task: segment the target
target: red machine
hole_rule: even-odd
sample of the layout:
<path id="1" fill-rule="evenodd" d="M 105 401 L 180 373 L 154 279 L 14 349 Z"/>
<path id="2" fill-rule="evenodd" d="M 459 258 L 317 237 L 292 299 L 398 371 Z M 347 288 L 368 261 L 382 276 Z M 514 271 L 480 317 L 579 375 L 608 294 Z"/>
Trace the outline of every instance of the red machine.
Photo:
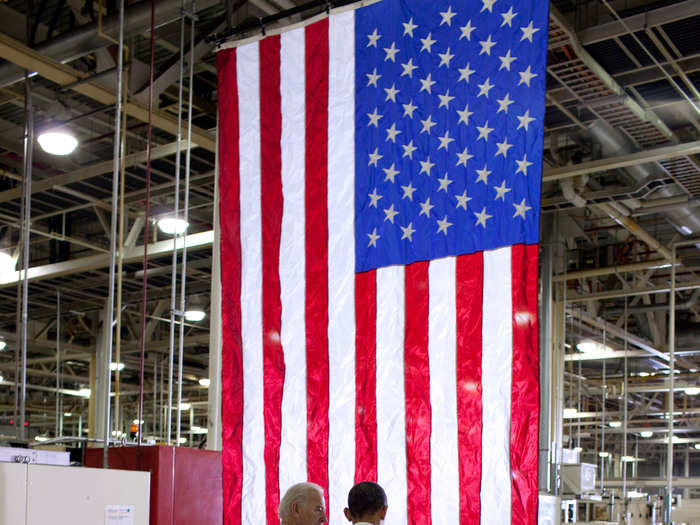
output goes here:
<path id="1" fill-rule="evenodd" d="M 223 521 L 221 452 L 166 446 L 143 446 L 141 447 L 122 447 L 110 448 L 108 457 L 110 468 L 126 470 L 149 471 L 151 475 L 150 516 L 150 525 L 222 525 Z M 101 468 L 103 463 L 103 450 L 99 448 L 87 449 L 85 466 Z"/>

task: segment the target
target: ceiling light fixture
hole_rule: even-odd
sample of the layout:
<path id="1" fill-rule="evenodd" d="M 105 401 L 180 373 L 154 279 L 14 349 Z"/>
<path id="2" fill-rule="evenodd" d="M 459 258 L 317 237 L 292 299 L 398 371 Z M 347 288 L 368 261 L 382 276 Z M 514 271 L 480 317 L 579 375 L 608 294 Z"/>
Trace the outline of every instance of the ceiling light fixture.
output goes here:
<path id="1" fill-rule="evenodd" d="M 4 380 L 4 376 L 0 375 L 0 382 L 1 384 Z"/>
<path id="2" fill-rule="evenodd" d="M 76 148 L 78 144 L 78 140 L 73 134 L 61 129 L 54 129 L 41 133 L 38 137 L 39 144 L 44 151 L 49 154 L 62 156 L 71 154 Z"/>
<path id="3" fill-rule="evenodd" d="M 205 387 L 209 387 L 210 385 L 210 379 L 208 378 L 202 378 L 198 381 L 201 386 Z"/>
<path id="4" fill-rule="evenodd" d="M 563 413 L 563 417 L 566 418 L 575 418 L 578 414 L 578 412 L 576 408 L 564 408 Z"/>
<path id="5" fill-rule="evenodd" d="M 681 225 L 679 229 L 684 235 L 688 236 L 692 235 L 693 231 L 687 226 L 683 225 Z"/>
<path id="6" fill-rule="evenodd" d="M 191 407 L 191 403 L 180 403 L 179 408 L 179 410 L 184 411 L 189 410 Z"/>
<path id="7" fill-rule="evenodd" d="M 119 363 L 114 362 L 110 363 L 110 370 L 113 371 L 120 371 L 124 369 L 125 368 L 125 364 L 120 362 L 120 363 Z"/>
<path id="8" fill-rule="evenodd" d="M 5 340 L 0 339 L 0 351 L 2 351 L 6 348 L 7 344 Z"/>
<path id="9" fill-rule="evenodd" d="M 37 435 L 34 439 L 39 442 L 44 442 L 48 440 L 48 437 L 46 436 Z"/>
<path id="10" fill-rule="evenodd" d="M 609 452 L 602 451 L 598 453 L 598 456 L 602 458 L 606 458 L 610 456 Z"/>
<path id="11" fill-rule="evenodd" d="M 609 425 L 611 428 L 617 428 L 621 427 L 622 423 L 621 421 L 611 421 L 610 420 Z"/>
<path id="12" fill-rule="evenodd" d="M 170 235 L 181 235 L 188 229 L 189 223 L 183 219 L 172 217 L 163 217 L 158 220 L 157 224 L 160 230 L 164 233 Z"/>
<path id="13" fill-rule="evenodd" d="M 64 417 L 71 417 L 72 415 L 72 413 L 70 412 L 64 412 Z"/>
<path id="14" fill-rule="evenodd" d="M 695 396 L 699 394 L 700 394 L 700 388 L 698 387 L 688 387 L 686 388 L 685 389 L 685 393 L 690 396 Z"/>
<path id="15" fill-rule="evenodd" d="M 637 461 L 637 458 L 633 456 L 622 456 L 621 459 L 622 462 L 633 462 Z"/>
<path id="16" fill-rule="evenodd" d="M 700 443 L 696 443 L 693 445 L 695 449 L 700 449 Z"/>
<path id="17" fill-rule="evenodd" d="M 605 357 L 613 353 L 615 351 L 608 346 L 589 339 L 578 342 L 576 346 L 577 350 L 589 356 L 595 355 L 601 357 Z"/>
<path id="18" fill-rule="evenodd" d="M 91 394 L 91 390 L 88 388 L 82 388 L 78 390 L 78 395 L 87 398 L 89 398 Z"/>
<path id="19" fill-rule="evenodd" d="M 205 318 L 206 314 L 204 311 L 197 308 L 192 308 L 194 309 L 186 310 L 184 316 L 186 321 L 191 322 L 197 322 L 201 321 Z"/>
<path id="20" fill-rule="evenodd" d="M 653 436 L 653 431 L 645 430 L 647 431 L 642 431 L 640 432 L 640 436 L 643 438 L 649 438 Z"/>
<path id="21" fill-rule="evenodd" d="M 647 377 L 651 374 L 648 372 L 639 372 L 638 376 L 639 375 L 641 377 Z"/>
<path id="22" fill-rule="evenodd" d="M 16 264 L 16 259 L 6 252 L 0 251 L 0 275 L 7 274 L 14 272 Z"/>

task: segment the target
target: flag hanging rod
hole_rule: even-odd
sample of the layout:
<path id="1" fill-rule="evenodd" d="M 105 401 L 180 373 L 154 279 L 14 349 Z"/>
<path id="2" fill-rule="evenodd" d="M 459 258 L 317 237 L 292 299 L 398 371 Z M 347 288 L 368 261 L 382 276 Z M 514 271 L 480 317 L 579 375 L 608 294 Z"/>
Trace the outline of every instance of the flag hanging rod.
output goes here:
<path id="1" fill-rule="evenodd" d="M 233 37 L 254 31 L 261 31 L 264 35 L 267 27 L 276 22 L 293 16 L 315 10 L 319 11 L 313 14 L 319 14 L 324 11 L 328 14 L 333 9 L 347 6 L 358 3 L 362 3 L 366 0 L 313 0 L 304 4 L 253 20 L 245 21 L 237 26 L 231 27 L 221 32 L 207 36 L 205 40 L 209 43 L 214 43 L 218 46 Z"/>

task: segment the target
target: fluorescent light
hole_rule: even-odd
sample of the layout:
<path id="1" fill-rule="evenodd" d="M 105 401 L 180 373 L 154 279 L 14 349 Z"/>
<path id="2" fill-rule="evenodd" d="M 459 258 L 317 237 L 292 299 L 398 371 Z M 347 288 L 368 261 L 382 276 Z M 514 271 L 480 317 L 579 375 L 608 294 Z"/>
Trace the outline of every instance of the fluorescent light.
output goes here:
<path id="1" fill-rule="evenodd" d="M 179 408 L 182 411 L 189 410 L 191 407 L 191 403 L 180 403 Z"/>
<path id="2" fill-rule="evenodd" d="M 80 388 L 77 394 L 83 397 L 89 398 L 91 394 L 91 390 L 88 388 Z"/>
<path id="3" fill-rule="evenodd" d="M 621 459 L 622 462 L 633 462 L 637 461 L 637 458 L 633 456 L 622 456 Z"/>
<path id="4" fill-rule="evenodd" d="M 610 420 L 609 425 L 611 428 L 617 428 L 621 427 L 622 423 L 621 421 L 611 421 Z"/>
<path id="5" fill-rule="evenodd" d="M 191 433 L 194 434 L 206 434 L 208 433 L 208 429 L 197 426 L 192 426 L 191 429 Z"/>
<path id="6" fill-rule="evenodd" d="M 193 322 L 198 322 L 204 319 L 207 314 L 203 311 L 198 309 L 186 310 L 184 316 L 186 321 Z"/>
<path id="7" fill-rule="evenodd" d="M 696 443 L 693 445 L 695 449 L 700 449 L 700 443 Z"/>
<path id="8" fill-rule="evenodd" d="M 9 254 L 5 252 L 0 251 L 0 275 L 10 273 L 15 271 L 16 259 Z"/>
<path id="9" fill-rule="evenodd" d="M 0 375 L 0 382 L 1 384 L 4 380 L 4 376 Z"/>
<path id="10" fill-rule="evenodd" d="M 681 225 L 680 227 L 680 231 L 685 235 L 687 236 L 692 235 L 693 231 L 688 227 L 684 225 Z"/>
<path id="11" fill-rule="evenodd" d="M 573 450 L 580 453 L 581 452 L 583 451 L 582 447 L 575 447 Z"/>
<path id="12" fill-rule="evenodd" d="M 110 370 L 113 371 L 120 371 L 124 369 L 125 365 L 125 364 L 120 362 L 120 363 L 119 363 L 114 362 L 110 363 Z"/>
<path id="13" fill-rule="evenodd" d="M 639 375 L 641 377 L 647 377 L 651 374 L 648 372 L 639 372 L 638 376 Z"/>
<path id="14" fill-rule="evenodd" d="M 36 436 L 35 437 L 34 439 L 39 442 L 44 442 L 48 440 L 48 437 L 46 436 L 38 436 L 40 435 Z"/>
<path id="15" fill-rule="evenodd" d="M 180 437 L 182 438 L 179 438 L 178 443 L 181 444 L 185 444 L 187 442 L 187 438 L 184 437 Z"/>
<path id="16" fill-rule="evenodd" d="M 157 224 L 160 230 L 164 233 L 170 235 L 178 235 L 182 234 L 188 229 L 189 223 L 183 219 L 172 217 L 164 217 L 159 219 Z"/>
<path id="17" fill-rule="evenodd" d="M 583 340 L 576 345 L 576 347 L 580 352 L 591 355 L 592 354 L 598 354 L 602 357 L 614 352 L 613 349 L 606 345 L 590 340 Z"/>
<path id="18" fill-rule="evenodd" d="M 132 424 L 137 425 L 139 424 L 139 421 L 138 419 L 134 419 L 132 422 Z M 143 426 L 144 423 L 144 420 L 141 420 L 140 422 Z"/>
<path id="19" fill-rule="evenodd" d="M 202 378 L 198 381 L 201 386 L 205 387 L 209 387 L 210 385 L 210 379 L 208 378 Z"/>
<path id="20" fill-rule="evenodd" d="M 653 431 L 645 430 L 647 431 L 642 431 L 640 432 L 640 436 L 644 438 L 649 438 L 653 436 Z"/>
<path id="21" fill-rule="evenodd" d="M 578 414 L 578 412 L 576 408 L 564 408 L 563 413 L 563 417 L 566 418 L 575 418 Z"/>
<path id="22" fill-rule="evenodd" d="M 64 417 L 71 417 L 72 415 L 72 413 L 70 412 L 64 412 Z"/>
<path id="23" fill-rule="evenodd" d="M 78 144 L 77 138 L 68 132 L 61 130 L 43 132 L 37 139 L 42 149 L 47 153 L 55 155 L 68 155 L 74 151 Z"/>
<path id="24" fill-rule="evenodd" d="M 4 350 L 5 349 L 7 345 L 6 341 L 2 340 L 0 340 L 0 351 Z"/>
<path id="25" fill-rule="evenodd" d="M 700 394 L 700 388 L 698 387 L 689 387 L 685 388 L 685 393 L 690 396 L 694 396 Z"/>
<path id="26" fill-rule="evenodd" d="M 609 453 L 604 451 L 602 451 L 598 453 L 598 456 L 602 458 L 606 458 L 609 457 Z"/>

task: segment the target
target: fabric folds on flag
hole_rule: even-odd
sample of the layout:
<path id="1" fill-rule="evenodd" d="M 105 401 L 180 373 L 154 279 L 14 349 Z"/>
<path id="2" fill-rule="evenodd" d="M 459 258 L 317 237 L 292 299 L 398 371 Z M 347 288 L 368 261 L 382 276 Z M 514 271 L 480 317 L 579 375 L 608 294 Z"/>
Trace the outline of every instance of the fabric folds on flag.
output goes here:
<path id="1" fill-rule="evenodd" d="M 219 166 L 223 349 L 224 515 L 229 525 L 277 524 L 278 500 L 292 483 L 309 480 L 324 487 L 330 523 L 343 524 L 348 490 L 358 481 L 375 480 L 385 488 L 390 503 L 385 525 L 460 524 L 535 525 L 537 514 L 538 384 L 537 265 L 548 2 L 493 0 L 463 2 L 384 0 L 219 53 Z"/>

